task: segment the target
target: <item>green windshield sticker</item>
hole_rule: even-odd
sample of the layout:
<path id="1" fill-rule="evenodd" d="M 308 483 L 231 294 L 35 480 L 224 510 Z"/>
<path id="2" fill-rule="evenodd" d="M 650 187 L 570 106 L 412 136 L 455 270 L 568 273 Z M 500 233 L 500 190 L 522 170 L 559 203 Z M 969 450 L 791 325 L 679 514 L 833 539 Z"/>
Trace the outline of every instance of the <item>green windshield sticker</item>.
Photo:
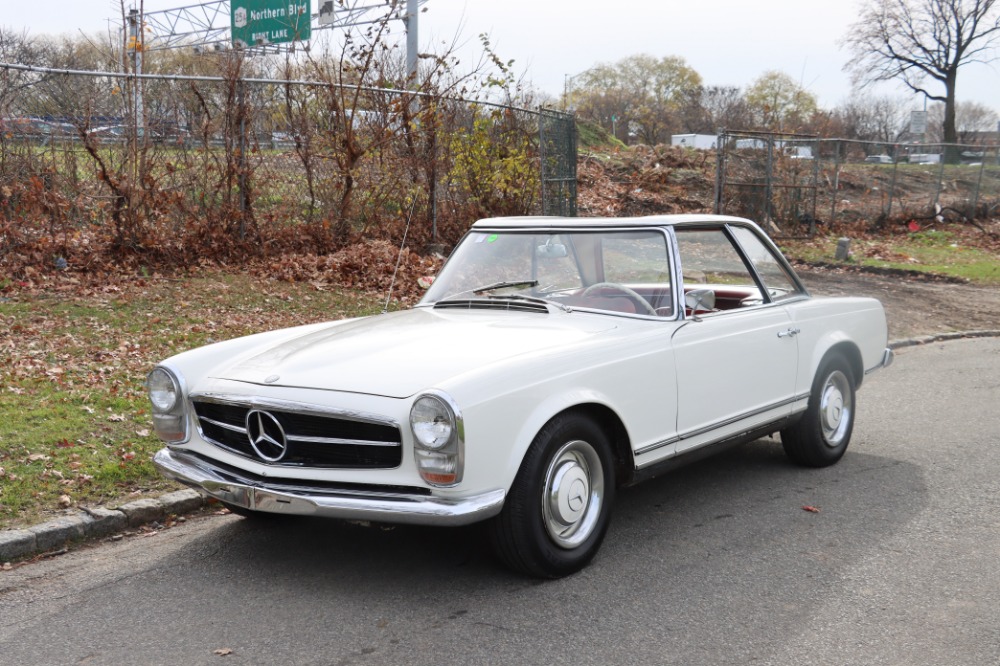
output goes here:
<path id="1" fill-rule="evenodd" d="M 487 242 L 491 243 L 495 242 L 498 238 L 498 234 L 493 234 L 488 237 Z"/>

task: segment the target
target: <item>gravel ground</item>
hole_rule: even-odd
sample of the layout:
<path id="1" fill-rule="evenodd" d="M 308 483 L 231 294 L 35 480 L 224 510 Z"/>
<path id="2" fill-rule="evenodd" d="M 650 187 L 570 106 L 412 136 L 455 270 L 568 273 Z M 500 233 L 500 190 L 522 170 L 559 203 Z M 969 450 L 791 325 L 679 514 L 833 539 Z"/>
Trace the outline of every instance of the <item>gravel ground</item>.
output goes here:
<path id="1" fill-rule="evenodd" d="M 796 265 L 796 271 L 812 294 L 818 296 L 871 296 L 879 299 L 886 308 L 890 340 L 960 331 L 1000 330 L 1000 289 L 925 279 L 909 276 L 860 272 L 836 268 L 809 267 Z"/>

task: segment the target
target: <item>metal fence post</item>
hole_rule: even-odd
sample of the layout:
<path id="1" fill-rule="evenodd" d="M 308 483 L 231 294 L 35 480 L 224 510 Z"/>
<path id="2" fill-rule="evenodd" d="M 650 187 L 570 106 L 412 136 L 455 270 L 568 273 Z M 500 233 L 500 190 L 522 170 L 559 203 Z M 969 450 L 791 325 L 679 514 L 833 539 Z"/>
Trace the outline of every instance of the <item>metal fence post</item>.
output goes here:
<path id="1" fill-rule="evenodd" d="M 237 97 L 239 124 L 238 148 L 239 152 L 238 163 L 238 174 L 237 179 L 240 192 L 240 211 L 239 236 L 242 241 L 246 235 L 246 218 L 251 205 L 249 197 L 247 170 L 247 137 L 246 118 L 247 114 L 246 97 L 246 85 L 241 77 L 237 81 Z"/>
<path id="2" fill-rule="evenodd" d="M 816 233 L 818 202 L 820 154 L 820 142 L 817 140 L 810 144 L 813 152 L 812 189 L 812 199 L 811 212 L 809 215 L 809 236 L 814 237 Z"/>
<path id="3" fill-rule="evenodd" d="M 894 155 L 892 156 L 893 162 L 893 169 L 888 198 L 887 208 L 883 210 L 886 220 L 891 216 L 893 201 L 895 194 L 895 190 L 897 179 L 897 175 L 899 164 L 899 152 L 898 145 L 893 148 Z"/>
<path id="4" fill-rule="evenodd" d="M 761 213 L 761 218 L 768 227 L 769 233 L 775 226 L 772 216 L 773 205 L 772 202 L 773 193 L 772 189 L 773 185 L 774 136 L 769 136 L 767 140 L 767 157 L 765 177 L 765 198 L 763 203 L 764 209 Z"/>
<path id="5" fill-rule="evenodd" d="M 949 160 L 943 158 L 951 151 L 958 153 L 960 152 L 959 147 L 950 143 L 949 145 L 944 147 L 942 158 L 940 162 L 940 167 L 938 171 L 937 185 L 931 208 L 935 210 L 937 209 L 943 184 L 944 169 L 947 161 Z"/>
<path id="6" fill-rule="evenodd" d="M 971 219 L 977 218 L 979 197 L 985 169 L 986 161 L 986 150 L 984 150 L 980 164 L 980 167 L 974 192 L 972 207 L 967 216 Z"/>
<path id="7" fill-rule="evenodd" d="M 719 130 L 717 135 L 716 150 L 716 173 L 713 197 L 713 212 L 716 214 L 722 214 L 723 187 L 725 168 L 726 152 L 727 134 L 723 130 Z"/>
<path id="8" fill-rule="evenodd" d="M 839 183 L 841 164 L 841 154 L 840 156 L 842 142 L 837 139 L 834 143 L 835 147 L 834 158 L 834 175 L 831 188 L 832 189 L 831 198 L 831 223 L 836 222 L 838 196 L 839 194 Z"/>

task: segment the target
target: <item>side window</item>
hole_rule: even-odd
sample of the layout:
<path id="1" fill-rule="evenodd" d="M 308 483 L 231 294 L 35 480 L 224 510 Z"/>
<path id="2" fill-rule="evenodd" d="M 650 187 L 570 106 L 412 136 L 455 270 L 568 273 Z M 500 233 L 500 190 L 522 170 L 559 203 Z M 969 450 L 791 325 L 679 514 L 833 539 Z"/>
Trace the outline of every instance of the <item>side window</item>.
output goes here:
<path id="1" fill-rule="evenodd" d="M 732 227 L 732 232 L 763 282 L 769 293 L 771 300 L 778 300 L 795 296 L 801 293 L 795 281 L 773 253 L 752 230 L 744 227 Z"/>
<path id="2" fill-rule="evenodd" d="M 709 290 L 713 299 L 705 302 L 704 311 L 724 311 L 762 304 L 763 297 L 757 284 L 736 247 L 722 228 L 712 229 L 677 229 L 676 233 L 683 277 L 685 293 L 695 290 Z"/>
<path id="3" fill-rule="evenodd" d="M 737 287 L 752 287 L 756 290 L 756 284 L 738 252 L 722 229 L 678 229 L 676 233 L 685 288 L 701 285 L 723 285 Z"/>

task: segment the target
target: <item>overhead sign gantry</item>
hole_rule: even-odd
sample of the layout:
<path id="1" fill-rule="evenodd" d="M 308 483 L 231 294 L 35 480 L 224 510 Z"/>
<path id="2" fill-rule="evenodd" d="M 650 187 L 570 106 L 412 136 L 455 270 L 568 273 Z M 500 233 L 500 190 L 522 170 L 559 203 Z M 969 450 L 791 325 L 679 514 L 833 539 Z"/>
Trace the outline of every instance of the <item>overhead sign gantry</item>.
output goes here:
<path id="1" fill-rule="evenodd" d="M 309 41 L 311 35 L 311 22 L 312 16 L 310 0 L 231 0 L 231 32 L 233 45 L 238 48 Z"/>
<path id="2" fill-rule="evenodd" d="M 311 0 L 206 0 L 202 3 L 171 9 L 144 13 L 141 18 L 144 28 L 142 49 L 146 51 L 190 47 L 200 51 L 223 51 L 235 46 L 251 52 L 269 52 L 295 50 L 297 43 L 307 42 L 316 31 L 354 26 L 386 20 L 401 20 L 406 24 L 408 37 L 417 33 L 417 10 L 428 0 L 319 0 L 318 14 L 312 14 L 315 3 Z M 414 44 L 413 59 L 417 55 Z M 239 8 L 245 10 L 237 16 Z M 311 25 L 315 18 L 318 25 Z"/>

